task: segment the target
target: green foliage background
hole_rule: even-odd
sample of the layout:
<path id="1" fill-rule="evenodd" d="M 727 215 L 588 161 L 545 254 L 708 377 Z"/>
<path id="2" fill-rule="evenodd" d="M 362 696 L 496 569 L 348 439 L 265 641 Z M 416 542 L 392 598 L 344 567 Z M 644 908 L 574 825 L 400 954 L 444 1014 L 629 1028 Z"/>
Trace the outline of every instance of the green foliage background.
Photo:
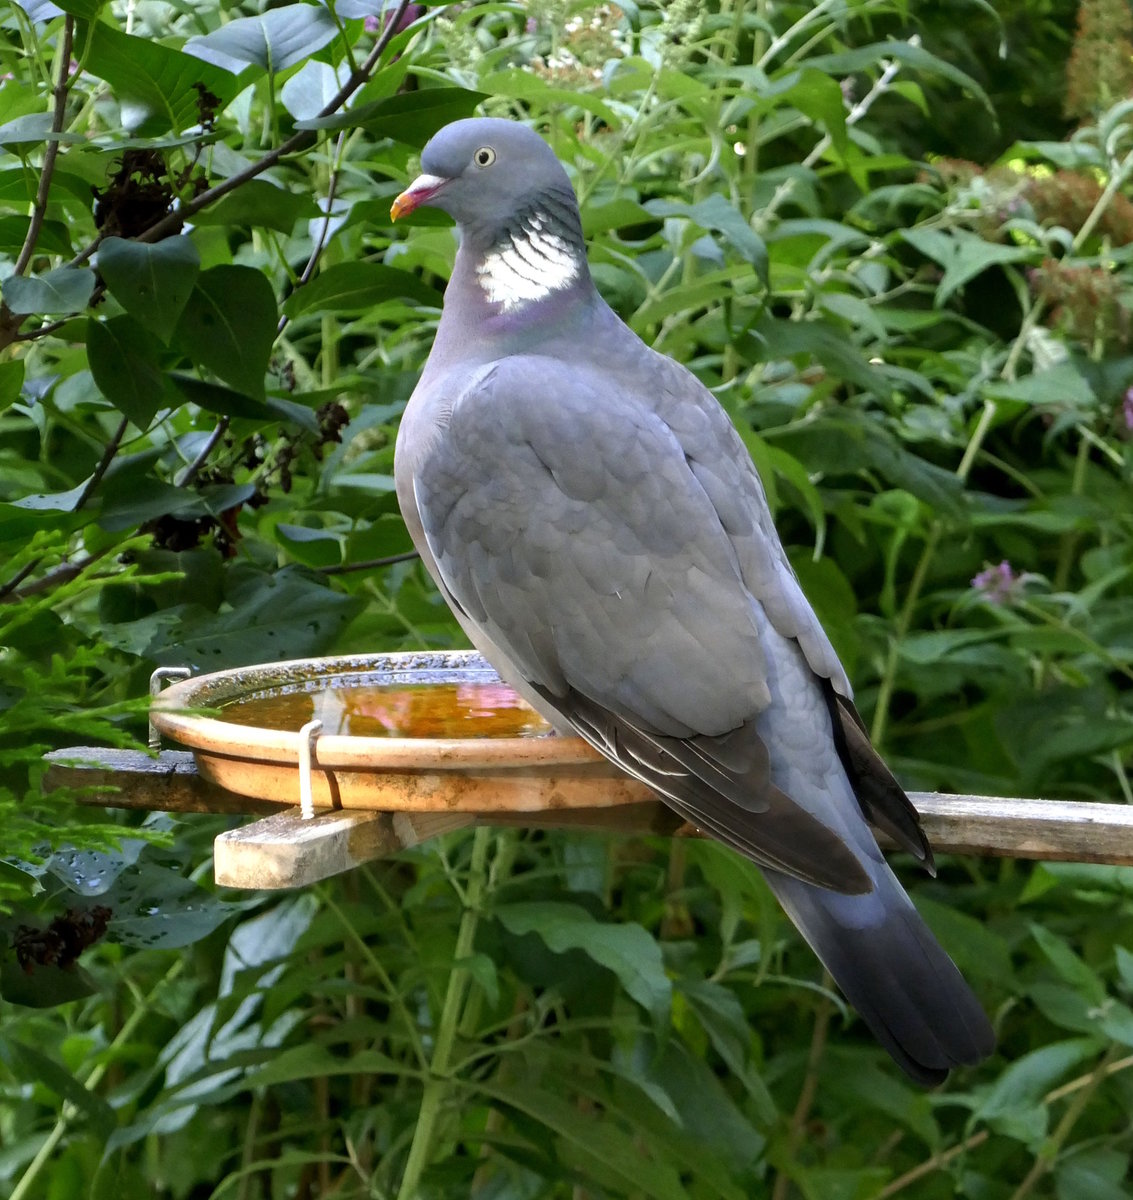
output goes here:
<path id="1" fill-rule="evenodd" d="M 1133 878 L 1128 869 L 950 859 L 935 881 L 911 878 L 917 900 L 995 1016 L 1000 1054 L 932 1095 L 908 1086 L 830 990 L 753 870 L 713 844 L 486 831 L 451 837 L 297 896 L 219 894 L 210 884 L 209 845 L 219 819 L 86 817 L 70 795 L 41 795 L 41 753 L 83 741 L 132 746 L 145 731 L 141 696 L 155 664 L 214 668 L 312 654 L 455 645 L 460 635 L 409 549 L 391 488 L 393 431 L 430 344 L 454 250 L 453 232 L 433 213 L 393 231 L 387 212 L 433 130 L 472 111 L 531 120 L 575 177 L 598 285 L 636 331 L 696 371 L 728 408 L 761 468 L 799 577 L 846 661 L 876 739 L 910 788 L 1133 802 L 1133 424 L 1130 8 L 1119 0 L 1076 6 L 1052 0 L 936 4 L 867 0 L 416 5 L 284 4 L 18 0 L 0 12 L 0 809 L 5 947 L 0 968 L 0 1179 L 13 1196 L 626 1198 L 1124 1198 L 1133 1133 Z"/>

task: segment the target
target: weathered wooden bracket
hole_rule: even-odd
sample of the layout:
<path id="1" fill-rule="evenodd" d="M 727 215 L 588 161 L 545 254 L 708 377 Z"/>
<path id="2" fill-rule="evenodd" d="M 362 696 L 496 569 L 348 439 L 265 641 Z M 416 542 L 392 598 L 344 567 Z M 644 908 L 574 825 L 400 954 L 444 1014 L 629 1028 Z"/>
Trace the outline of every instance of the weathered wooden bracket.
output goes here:
<path id="1" fill-rule="evenodd" d="M 216 882 L 232 887 L 283 888 L 303 886 L 417 844 L 439 834 L 474 824 L 564 827 L 632 834 L 681 832 L 681 822 L 659 801 L 586 809 L 549 809 L 532 812 L 457 813 L 438 811 L 392 813 L 358 809 L 321 811 L 308 820 L 290 803 L 253 800 L 219 787 L 198 775 L 191 751 L 163 751 L 154 758 L 139 752 L 80 747 L 50 752 L 44 786 L 83 789 L 83 803 L 167 811 L 274 814 L 218 836 L 215 845 Z M 930 841 L 937 853 L 945 853 L 1133 865 L 1133 806 L 1108 803 L 911 793 Z"/>

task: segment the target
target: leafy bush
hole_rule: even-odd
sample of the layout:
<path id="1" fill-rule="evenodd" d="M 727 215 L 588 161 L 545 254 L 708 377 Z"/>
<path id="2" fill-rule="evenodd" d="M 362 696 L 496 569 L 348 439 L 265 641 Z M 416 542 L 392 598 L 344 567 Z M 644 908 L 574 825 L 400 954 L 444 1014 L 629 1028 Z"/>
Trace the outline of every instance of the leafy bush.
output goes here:
<path id="1" fill-rule="evenodd" d="M 1131 800 L 1133 357 L 1129 352 L 1129 109 L 1120 80 L 1071 100 L 1083 123 L 1069 134 L 1061 85 L 1029 106 L 994 77 L 1060 80 L 1072 51 L 1045 5 L 958 9 L 875 0 L 807 5 L 400 4 L 382 18 L 363 0 L 271 7 L 18 0 L 0 39 L 2 298 L 0 310 L 0 589 L 0 820 L 29 811 L 40 747 L 138 735 L 137 698 L 156 663 L 211 668 L 323 652 L 452 645 L 460 635 L 409 550 L 391 487 L 393 430 L 430 343 L 455 242 L 435 215 L 393 233 L 386 213 L 431 131 L 471 110 L 532 120 L 574 173 L 598 284 L 638 333 L 697 372 L 720 395 L 761 467 L 797 572 L 848 665 L 877 739 L 910 787 Z M 1129 869 L 949 861 L 916 897 L 998 1019 L 1001 1057 L 931 1096 L 913 1092 L 844 1012 L 752 871 L 715 845 L 476 831 L 294 897 L 221 897 L 201 883 L 216 819 L 152 825 L 164 847 L 129 838 L 94 886 L 66 848 L 13 876 L 4 898 L 42 888 L 11 920 L 4 994 L 28 996 L 58 944 L 90 948 L 75 998 L 54 1009 L 5 1008 L 0 1034 L 0 1173 L 18 1196 L 487 1196 L 1122 1197 L 1128 1167 L 1133 913 Z M 958 160 L 952 99 L 985 155 Z M 84 845 L 106 833 L 71 820 L 53 841 Z M 46 833 L 40 821 L 4 848 L 24 860 Z"/>

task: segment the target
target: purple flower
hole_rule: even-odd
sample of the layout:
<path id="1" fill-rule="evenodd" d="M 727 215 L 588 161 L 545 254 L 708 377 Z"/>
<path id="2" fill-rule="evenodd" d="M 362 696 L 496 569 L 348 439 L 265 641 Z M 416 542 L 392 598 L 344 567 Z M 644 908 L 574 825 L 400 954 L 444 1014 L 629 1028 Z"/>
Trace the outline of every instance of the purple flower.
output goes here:
<path id="1" fill-rule="evenodd" d="M 383 32 L 388 24 L 396 5 L 383 1 L 381 14 L 369 15 L 364 18 L 364 30 L 369 33 L 378 33 Z M 400 33 L 421 16 L 424 11 L 424 5 L 418 4 L 409 4 L 405 12 L 393 31 L 393 35 Z"/>
<path id="2" fill-rule="evenodd" d="M 1133 385 L 1124 394 L 1122 409 L 1122 414 L 1126 430 L 1133 433 Z"/>
<path id="3" fill-rule="evenodd" d="M 977 574 L 971 581 L 971 586 L 992 604 L 1006 604 L 1017 597 L 1023 580 L 1016 574 L 1008 561 L 1004 560 L 996 566 L 989 567 Z"/>

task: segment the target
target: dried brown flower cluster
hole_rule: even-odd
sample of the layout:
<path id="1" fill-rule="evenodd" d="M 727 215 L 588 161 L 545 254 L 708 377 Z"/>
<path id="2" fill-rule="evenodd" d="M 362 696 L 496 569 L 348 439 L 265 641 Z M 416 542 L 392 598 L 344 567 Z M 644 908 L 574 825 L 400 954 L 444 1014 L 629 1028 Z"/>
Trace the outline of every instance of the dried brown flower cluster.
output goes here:
<path id="1" fill-rule="evenodd" d="M 1129 344 L 1131 331 L 1130 313 L 1122 301 L 1123 282 L 1119 276 L 1105 269 L 1073 266 L 1048 258 L 1030 274 L 1030 282 L 1033 290 L 1051 305 L 1050 325 L 1060 329 L 1065 335 L 1089 348 L 1124 348 Z"/>
<path id="2" fill-rule="evenodd" d="M 1080 230 L 1102 196 L 1102 186 L 1095 178 L 1067 170 L 1060 170 L 1046 176 L 1029 178 L 1025 186 L 1025 195 L 1033 210 L 1039 224 L 1056 224 L 1072 231 Z M 1097 233 L 1115 247 L 1133 242 L 1133 202 L 1118 192 L 1111 197 L 1095 228 Z"/>
<path id="3" fill-rule="evenodd" d="M 1133 13 L 1127 0 L 1083 0 L 1079 8 L 1077 29 L 1067 67 L 1067 88 L 1065 105 L 1066 115 L 1089 118 L 1133 93 Z"/>

